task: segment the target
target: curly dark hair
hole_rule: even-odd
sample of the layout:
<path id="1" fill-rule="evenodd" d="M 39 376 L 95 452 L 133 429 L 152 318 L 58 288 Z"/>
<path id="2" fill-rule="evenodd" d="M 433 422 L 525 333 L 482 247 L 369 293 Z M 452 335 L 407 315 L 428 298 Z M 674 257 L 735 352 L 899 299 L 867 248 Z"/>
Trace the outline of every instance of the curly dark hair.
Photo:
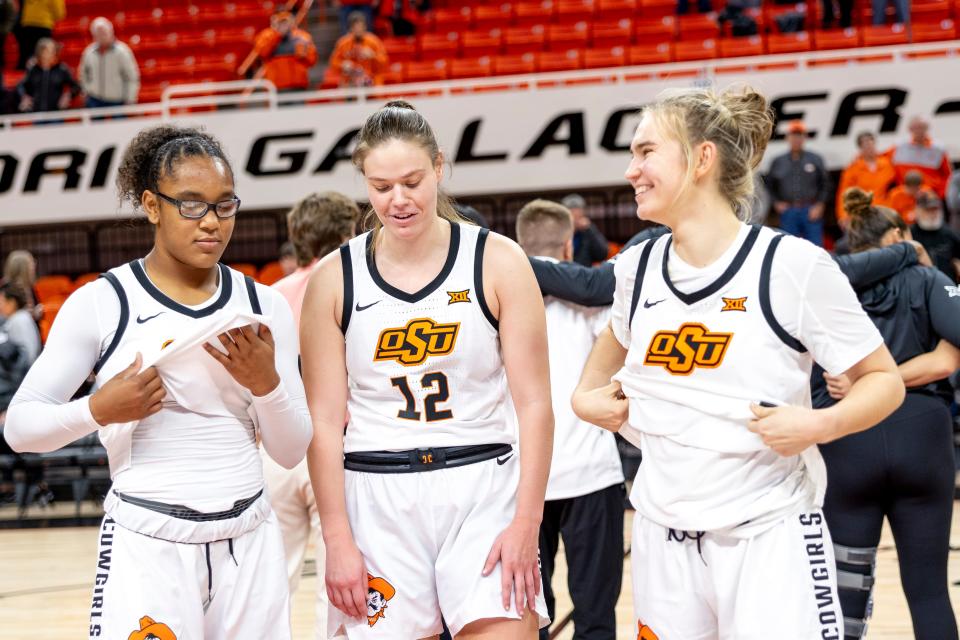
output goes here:
<path id="1" fill-rule="evenodd" d="M 206 157 L 220 159 L 233 176 L 233 170 L 219 142 L 212 136 L 197 128 L 160 125 L 140 131 L 126 149 L 120 164 L 116 181 L 120 202 L 130 202 L 134 209 L 140 209 L 142 194 L 147 190 L 156 191 L 159 179 L 172 174 L 178 162 L 189 157 Z"/>

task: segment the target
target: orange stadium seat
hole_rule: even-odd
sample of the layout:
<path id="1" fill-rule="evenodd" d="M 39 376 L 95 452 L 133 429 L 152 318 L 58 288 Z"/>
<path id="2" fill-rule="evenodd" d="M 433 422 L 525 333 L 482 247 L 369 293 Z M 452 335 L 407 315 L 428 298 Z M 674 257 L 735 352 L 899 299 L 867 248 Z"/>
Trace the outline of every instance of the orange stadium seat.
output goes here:
<path id="1" fill-rule="evenodd" d="M 63 303 L 63 299 L 58 299 L 45 302 L 43 302 L 43 315 L 39 322 L 41 342 L 45 343 L 53 323 Z"/>
<path id="2" fill-rule="evenodd" d="M 527 53 L 523 54 L 496 56 L 493 60 L 493 70 L 496 75 L 513 75 L 532 74 L 536 72 L 535 57 L 533 53 Z"/>
<path id="3" fill-rule="evenodd" d="M 72 288 L 75 290 L 88 283 L 97 280 L 101 274 L 92 272 L 83 274 L 77 277 L 73 282 Z"/>
<path id="4" fill-rule="evenodd" d="M 627 18 L 632 18 L 640 14 L 639 12 L 637 0 L 599 0 L 597 4 L 597 16 L 598 20 L 617 20 Z"/>
<path id="5" fill-rule="evenodd" d="M 629 18 L 620 18 L 618 19 L 610 19 L 599 21 L 593 24 L 592 28 L 591 37 L 592 46 L 596 48 L 620 46 L 629 46 L 633 40 L 633 21 Z"/>
<path id="6" fill-rule="evenodd" d="M 428 30 L 439 32 L 445 32 L 453 30 L 465 30 L 470 28 L 472 17 L 472 10 L 470 6 L 463 6 L 455 8 L 440 8 L 428 14 L 426 21 Z"/>
<path id="7" fill-rule="evenodd" d="M 490 57 L 484 56 L 479 58 L 459 59 L 450 60 L 450 69 L 449 78 L 456 79 L 478 77 L 484 77 L 492 75 L 492 65 Z"/>
<path id="8" fill-rule="evenodd" d="M 633 65 L 664 64 L 673 61 L 673 44 L 666 42 L 651 44 L 640 44 L 627 48 L 627 58 L 628 64 Z"/>
<path id="9" fill-rule="evenodd" d="M 556 14 L 558 22 L 565 23 L 571 23 L 581 21 L 589 21 L 593 20 L 596 8 L 593 0 L 556 0 Z"/>
<path id="10" fill-rule="evenodd" d="M 761 55 L 764 53 L 764 42 L 761 36 L 755 35 L 755 36 L 731 38 L 721 38 L 718 43 L 720 57 L 741 57 Z"/>
<path id="11" fill-rule="evenodd" d="M 284 277 L 284 272 L 279 262 L 273 261 L 263 266 L 259 271 L 256 278 L 258 282 L 268 286 L 273 284 Z"/>
<path id="12" fill-rule="evenodd" d="M 639 0 L 639 6 L 638 15 L 648 18 L 671 17 L 675 15 L 677 5 L 676 0 Z"/>
<path id="13" fill-rule="evenodd" d="M 639 19 L 634 22 L 634 42 L 638 45 L 645 45 L 673 41 L 676 33 L 676 19 L 672 16 L 665 16 L 667 17 L 648 19 Z"/>
<path id="14" fill-rule="evenodd" d="M 719 24 L 715 14 L 696 14 L 679 16 L 678 23 L 680 40 L 699 40 L 714 39 L 719 37 Z"/>
<path id="15" fill-rule="evenodd" d="M 563 51 L 576 48 L 581 49 L 586 48 L 589 38 L 589 32 L 586 20 L 570 24 L 563 24 L 549 25 L 547 28 L 547 43 L 549 51 Z"/>
<path id="16" fill-rule="evenodd" d="M 913 42 L 929 42 L 955 39 L 958 37 L 955 21 L 950 19 L 946 19 L 935 23 L 928 23 L 914 22 L 912 25 Z"/>
<path id="17" fill-rule="evenodd" d="M 503 41 L 503 32 L 499 29 L 492 29 L 481 31 L 468 31 L 462 34 L 461 44 L 462 56 L 467 57 L 493 56 L 501 54 Z"/>
<path id="18" fill-rule="evenodd" d="M 70 278 L 64 275 L 50 275 L 37 278 L 34 287 L 39 302 L 46 302 L 57 299 L 63 299 L 73 291 L 73 283 Z"/>
<path id="19" fill-rule="evenodd" d="M 512 5 L 509 3 L 499 3 L 501 4 L 483 5 L 476 6 L 473 13 L 474 27 L 476 29 L 504 28 L 510 26 L 512 15 Z"/>
<path id="20" fill-rule="evenodd" d="M 896 24 L 892 25 L 871 25 L 863 28 L 863 40 L 864 46 L 880 46 L 904 44 L 908 43 L 908 34 L 903 24 Z"/>
<path id="21" fill-rule="evenodd" d="M 503 44 L 503 49 L 505 54 L 511 55 L 527 53 L 535 53 L 543 51 L 545 47 L 545 29 L 543 25 L 535 25 L 531 27 L 523 27 L 509 28 L 504 31 Z"/>
<path id="22" fill-rule="evenodd" d="M 424 82 L 444 80 L 448 78 L 448 65 L 446 60 L 411 62 L 406 65 L 404 82 Z"/>
<path id="23" fill-rule="evenodd" d="M 399 62 L 408 61 L 416 59 L 417 51 L 417 41 L 415 37 L 384 37 L 383 42 L 388 54 L 388 59 L 393 62 Z"/>
<path id="24" fill-rule="evenodd" d="M 920 2 L 913 2 L 910 6 L 911 21 L 913 25 L 920 23 L 938 23 L 943 20 L 950 19 L 952 6 L 947 0 L 923 0 Z"/>
<path id="25" fill-rule="evenodd" d="M 582 68 L 582 58 L 581 51 L 576 49 L 572 49 L 567 51 L 544 52 L 537 55 L 537 70 L 540 72 L 548 72 L 577 70 Z"/>
<path id="26" fill-rule="evenodd" d="M 812 49 L 812 42 L 807 32 L 796 32 L 798 33 L 776 34 L 771 34 L 767 40 L 767 49 L 769 54 L 779 54 L 796 53 L 808 51 Z"/>
<path id="27" fill-rule="evenodd" d="M 583 52 L 583 66 L 588 69 L 595 68 L 606 68 L 621 67 L 627 64 L 626 50 L 622 45 L 610 48 L 602 48 L 588 49 Z"/>
<path id="28" fill-rule="evenodd" d="M 716 40 L 710 38 L 709 40 L 688 42 L 688 41 L 677 42 L 674 49 L 674 59 L 679 62 L 686 61 L 691 61 L 716 58 L 718 56 Z"/>
<path id="29" fill-rule="evenodd" d="M 235 270 L 240 272 L 246 276 L 253 278 L 255 278 L 257 274 L 257 269 L 255 265 L 247 263 L 233 263 L 228 265 L 230 267 Z"/>
<path id="30" fill-rule="evenodd" d="M 815 49 L 820 50 L 830 50 L 851 48 L 855 48 L 862 45 L 860 32 L 857 28 L 852 27 L 841 30 L 827 30 L 814 32 L 814 41 Z"/>
<path id="31" fill-rule="evenodd" d="M 405 74 L 406 62 L 393 62 L 388 65 L 387 71 L 383 75 L 384 84 L 398 84 L 404 82 Z M 332 86 L 337 86 L 336 81 Z"/>
<path id="32" fill-rule="evenodd" d="M 448 59 L 457 57 L 460 48 L 459 35 L 456 31 L 447 33 L 425 34 L 419 38 L 419 60 L 427 62 L 442 59 Z"/>
<path id="33" fill-rule="evenodd" d="M 553 21 L 555 17 L 555 3 L 551 0 L 537 0 L 533 1 L 520 2 L 514 5 L 513 22 L 514 26 L 531 26 L 537 24 L 544 24 Z"/>

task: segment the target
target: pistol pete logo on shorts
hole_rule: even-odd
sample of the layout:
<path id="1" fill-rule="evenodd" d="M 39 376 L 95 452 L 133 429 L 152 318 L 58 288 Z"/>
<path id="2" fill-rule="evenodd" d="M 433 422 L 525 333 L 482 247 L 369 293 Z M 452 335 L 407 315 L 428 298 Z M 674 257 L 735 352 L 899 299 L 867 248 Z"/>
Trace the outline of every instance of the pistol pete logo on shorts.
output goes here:
<path id="1" fill-rule="evenodd" d="M 663 366 L 672 375 L 689 375 L 697 368 L 716 368 L 720 366 L 733 335 L 729 333 L 710 332 L 704 325 L 697 323 L 684 323 L 677 331 L 660 330 L 652 338 L 643 364 L 650 366 Z"/>
<path id="2" fill-rule="evenodd" d="M 381 577 L 375 577 L 368 573 L 367 576 L 368 581 L 367 612 L 368 624 L 371 628 L 382 618 L 386 617 L 384 612 L 387 607 L 387 602 L 393 598 L 396 592 L 395 588 L 386 580 Z"/>
<path id="3" fill-rule="evenodd" d="M 659 640 L 658 636 L 654 633 L 650 627 L 645 625 L 643 622 L 638 620 L 638 631 L 637 640 Z"/>
<path id="4" fill-rule="evenodd" d="M 373 361 L 394 360 L 405 366 L 415 366 L 421 364 L 430 356 L 441 356 L 450 354 L 454 349 L 460 325 L 460 322 L 445 324 L 437 323 L 428 317 L 410 320 L 404 327 L 384 329 L 380 334 Z"/>
<path id="5" fill-rule="evenodd" d="M 150 616 L 143 616 L 139 621 L 140 625 L 140 629 L 132 632 L 128 637 L 128 640 L 177 640 L 176 636 L 170 628 L 166 624 L 155 622 Z"/>

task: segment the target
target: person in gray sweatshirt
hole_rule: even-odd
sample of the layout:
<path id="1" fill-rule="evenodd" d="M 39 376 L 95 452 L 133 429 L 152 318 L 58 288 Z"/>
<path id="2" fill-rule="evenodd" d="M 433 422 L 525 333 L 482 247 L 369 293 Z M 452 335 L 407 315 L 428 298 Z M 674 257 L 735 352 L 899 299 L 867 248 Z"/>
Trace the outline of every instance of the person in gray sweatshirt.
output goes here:
<path id="1" fill-rule="evenodd" d="M 90 29 L 93 41 L 82 53 L 79 72 L 80 82 L 86 96 L 86 107 L 91 108 L 117 106 L 136 103 L 140 86 L 140 72 L 135 58 L 129 47 L 116 39 L 112 23 L 104 17 L 98 17 L 91 22 Z"/>

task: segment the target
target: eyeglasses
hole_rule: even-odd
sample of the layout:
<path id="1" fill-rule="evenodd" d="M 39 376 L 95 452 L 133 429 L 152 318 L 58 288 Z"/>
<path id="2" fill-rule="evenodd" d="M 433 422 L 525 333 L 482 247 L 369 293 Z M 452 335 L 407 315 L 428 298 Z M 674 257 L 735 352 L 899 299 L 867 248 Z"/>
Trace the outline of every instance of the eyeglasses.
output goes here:
<path id="1" fill-rule="evenodd" d="M 159 192 L 155 192 L 158 196 L 177 207 L 181 216 L 188 219 L 202 219 L 212 208 L 216 216 L 221 219 L 229 218 L 234 216 L 239 212 L 241 201 L 236 195 L 232 198 L 214 203 L 192 200 L 181 200 L 173 198 Z"/>

